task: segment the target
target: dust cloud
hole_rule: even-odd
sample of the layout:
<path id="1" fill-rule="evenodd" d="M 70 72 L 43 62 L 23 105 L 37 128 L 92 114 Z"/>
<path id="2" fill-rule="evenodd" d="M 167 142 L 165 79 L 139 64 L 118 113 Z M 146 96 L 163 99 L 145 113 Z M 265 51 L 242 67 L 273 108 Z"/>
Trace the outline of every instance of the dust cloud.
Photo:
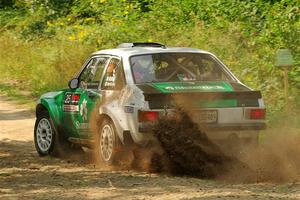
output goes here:
<path id="1" fill-rule="evenodd" d="M 300 134 L 294 134 L 287 132 L 283 127 L 282 130 L 268 128 L 265 134 L 265 140 L 257 145 L 241 145 L 241 148 L 230 154 L 223 148 L 214 142 L 209 140 L 205 132 L 192 118 L 186 108 L 180 108 L 171 116 L 165 116 L 160 118 L 153 128 L 153 134 L 157 139 L 158 144 L 141 147 L 134 145 L 123 147 L 121 151 L 118 155 L 117 162 L 110 166 L 102 162 L 96 147 L 92 151 L 91 162 L 95 163 L 99 168 L 107 170 L 133 170 L 154 173 L 165 173 L 173 175 L 184 175 L 202 178 L 206 178 L 224 181 L 246 183 L 253 182 L 289 182 L 297 179 L 300 171 Z M 91 116 L 91 131 L 97 139 L 99 125 L 101 119 L 98 114 L 98 109 L 95 109 Z M 106 102 L 112 98 L 106 98 Z M 99 108 L 100 104 L 96 107 Z"/>
<path id="2" fill-rule="evenodd" d="M 252 173 L 247 172 L 241 173 L 237 170 L 238 171 L 233 171 L 233 170 L 226 174 L 223 174 L 223 178 L 228 179 L 239 181 L 260 182 L 277 182 L 279 183 L 296 181 L 299 175 L 300 169 L 300 134 L 286 133 L 285 131 L 276 129 L 278 130 L 269 130 L 266 135 L 266 138 L 264 142 L 255 147 L 250 147 L 243 149 L 240 153 L 236 155 L 237 159 L 245 163 L 251 170 L 252 168 Z"/>
<path id="3" fill-rule="evenodd" d="M 175 173 L 204 178 L 211 178 L 224 181 L 248 183 L 251 182 L 279 182 L 277 183 L 296 181 L 300 172 L 300 134 L 288 132 L 276 129 L 277 130 L 268 129 L 264 141 L 257 145 L 242 145 L 240 149 L 233 154 L 228 154 L 228 152 L 207 138 L 205 132 L 201 131 L 201 127 L 194 123 L 190 117 L 181 110 L 176 112 L 176 117 L 166 117 L 160 120 L 154 129 L 154 132 L 168 158 L 176 167 Z"/>

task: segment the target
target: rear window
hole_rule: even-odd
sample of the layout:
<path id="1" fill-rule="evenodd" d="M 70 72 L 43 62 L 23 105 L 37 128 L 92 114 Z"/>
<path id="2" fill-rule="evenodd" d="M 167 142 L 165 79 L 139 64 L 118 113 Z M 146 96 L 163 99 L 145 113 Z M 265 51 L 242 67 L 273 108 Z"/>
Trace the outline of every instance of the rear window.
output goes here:
<path id="1" fill-rule="evenodd" d="M 192 53 L 162 53 L 158 54 L 152 54 L 132 56 L 130 59 L 131 66 L 133 75 L 136 83 L 159 82 L 167 82 L 190 81 L 236 81 L 228 73 L 218 61 L 212 56 L 208 54 Z"/>

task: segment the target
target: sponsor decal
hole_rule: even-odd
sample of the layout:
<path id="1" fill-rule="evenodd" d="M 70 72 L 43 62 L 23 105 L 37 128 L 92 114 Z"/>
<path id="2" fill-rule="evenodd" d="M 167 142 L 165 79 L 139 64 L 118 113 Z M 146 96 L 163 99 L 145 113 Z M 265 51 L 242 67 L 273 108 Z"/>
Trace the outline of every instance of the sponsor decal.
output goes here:
<path id="1" fill-rule="evenodd" d="M 217 86 L 200 85 L 199 85 L 195 86 L 173 86 L 175 87 L 169 86 L 165 87 L 166 90 L 224 90 L 226 89 L 222 86 L 217 85 Z"/>
<path id="2" fill-rule="evenodd" d="M 80 122 L 78 121 L 76 121 L 75 124 L 78 129 L 80 125 Z"/>
<path id="3" fill-rule="evenodd" d="M 104 84 L 105 87 L 115 87 L 115 76 L 107 76 Z"/>
<path id="4" fill-rule="evenodd" d="M 215 81 L 217 82 L 211 81 L 205 81 L 201 82 L 188 82 L 168 83 L 157 83 L 153 84 L 154 87 L 162 92 L 166 93 L 179 92 L 202 92 L 200 91 L 207 92 L 220 92 L 233 91 L 233 89 L 228 83 L 221 81 Z"/>
<path id="5" fill-rule="evenodd" d="M 83 121 L 87 121 L 87 100 L 85 99 L 84 98 L 80 107 L 80 114 L 83 120 Z"/>
<path id="6" fill-rule="evenodd" d="M 175 90 L 175 88 L 171 86 L 168 86 L 164 88 L 167 90 Z"/>
<path id="7" fill-rule="evenodd" d="M 89 129 L 89 123 L 81 123 L 78 121 L 76 121 L 76 127 L 79 129 L 85 129 L 83 130 L 88 129 Z"/>
<path id="8" fill-rule="evenodd" d="M 63 106 L 64 112 L 77 112 L 79 111 L 79 107 L 78 103 L 80 98 L 80 94 L 66 93 L 64 98 L 64 102 Z"/>
<path id="9" fill-rule="evenodd" d="M 64 108 L 64 112 L 78 112 L 79 110 L 79 106 L 77 105 L 64 105 L 63 108 Z"/>

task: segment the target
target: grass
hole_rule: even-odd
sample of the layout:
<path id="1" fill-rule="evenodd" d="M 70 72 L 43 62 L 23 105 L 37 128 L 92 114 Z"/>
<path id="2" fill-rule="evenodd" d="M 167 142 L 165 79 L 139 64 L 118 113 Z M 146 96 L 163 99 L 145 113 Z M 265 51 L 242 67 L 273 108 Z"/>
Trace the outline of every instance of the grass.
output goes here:
<path id="1" fill-rule="evenodd" d="M 4 82 L 8 83 L 15 82 L 15 87 L 22 90 L 29 91 L 32 96 L 38 96 L 45 92 L 55 90 L 59 88 L 66 87 L 68 81 L 78 70 L 81 66 L 85 58 L 92 50 L 85 46 L 66 41 L 54 40 L 44 40 L 32 42 L 23 41 L 15 38 L 9 34 L 0 37 L 1 48 L 0 51 L 0 76 Z"/>
<path id="2" fill-rule="evenodd" d="M 16 103 L 21 105 L 26 108 L 27 108 L 32 112 L 34 112 L 36 104 L 37 97 L 32 96 L 29 91 L 27 91 L 21 90 L 12 85 L 8 85 L 10 84 L 0 82 L 0 95 L 6 96 L 8 100 L 16 102 Z"/>
<path id="3" fill-rule="evenodd" d="M 31 108 L 34 106 L 29 102 L 34 102 L 42 94 L 46 92 L 66 88 L 68 82 L 80 68 L 85 59 L 93 52 L 100 49 L 110 48 L 121 42 L 136 41 L 156 41 L 164 43 L 168 46 L 182 46 L 193 47 L 206 50 L 215 54 L 229 66 L 229 67 L 240 80 L 254 89 L 261 90 L 264 97 L 268 112 L 268 119 L 271 125 L 275 125 L 282 120 L 284 102 L 283 93 L 283 87 L 281 79 L 281 70 L 273 67 L 273 56 L 274 50 L 267 46 L 258 46 L 252 47 L 247 44 L 252 42 L 244 38 L 239 32 L 240 31 L 239 24 L 233 24 L 229 27 L 227 32 L 211 27 L 204 27 L 202 23 L 198 22 L 193 26 L 180 26 L 168 30 L 152 31 L 147 34 L 147 29 L 151 30 L 151 24 L 145 23 L 140 31 L 137 27 L 136 30 L 119 29 L 111 24 L 105 24 L 105 26 L 96 26 L 85 27 L 83 24 L 80 30 L 87 29 L 92 35 L 79 39 L 70 38 L 69 30 L 73 27 L 66 27 L 67 30 L 57 30 L 56 36 L 49 38 L 41 38 L 37 40 L 30 41 L 17 37 L 15 32 L 9 31 L 0 33 L 0 91 L 21 103 L 29 103 Z M 300 120 L 297 115 L 291 115 L 289 122 L 294 127 L 299 128 Z M 297 99 L 293 102 L 291 102 L 293 109 L 298 108 L 294 104 Z M 298 95 L 294 92 L 290 95 Z"/>

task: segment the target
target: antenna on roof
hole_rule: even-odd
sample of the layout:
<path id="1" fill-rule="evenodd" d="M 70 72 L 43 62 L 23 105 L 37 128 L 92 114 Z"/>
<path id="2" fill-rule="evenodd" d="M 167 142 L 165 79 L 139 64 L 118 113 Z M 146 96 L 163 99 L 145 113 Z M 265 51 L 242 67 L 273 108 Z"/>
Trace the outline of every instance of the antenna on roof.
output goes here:
<path id="1" fill-rule="evenodd" d="M 126 48 L 141 47 L 156 47 L 165 49 L 167 47 L 164 44 L 151 42 L 147 43 L 148 42 L 142 43 L 136 42 L 138 43 L 122 43 L 116 47 L 119 48 Z"/>

